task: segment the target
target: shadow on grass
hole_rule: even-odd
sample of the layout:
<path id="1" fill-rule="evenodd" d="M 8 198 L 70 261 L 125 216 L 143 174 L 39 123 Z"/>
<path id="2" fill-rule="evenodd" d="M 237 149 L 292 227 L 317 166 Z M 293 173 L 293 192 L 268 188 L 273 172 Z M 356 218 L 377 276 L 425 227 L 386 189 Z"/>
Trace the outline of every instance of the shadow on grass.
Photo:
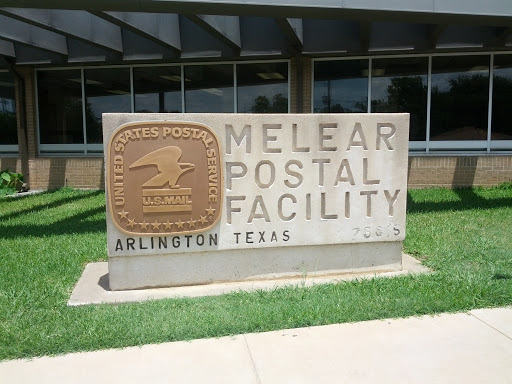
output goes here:
<path id="1" fill-rule="evenodd" d="M 103 205 L 65 218 L 50 224 L 37 225 L 25 224 L 2 226 L 0 223 L 0 239 L 11 239 L 19 237 L 46 237 L 60 235 L 70 234 L 91 233 L 106 232 L 106 222 L 104 218 L 88 220 L 87 219 L 98 214 L 105 214 L 105 206 Z"/>
<path id="2" fill-rule="evenodd" d="M 459 199 L 458 201 L 448 201 L 436 202 L 432 201 L 420 202 L 415 202 L 409 191 L 407 195 L 407 213 L 423 213 L 447 211 L 461 211 L 477 209 L 490 209 L 497 208 L 512 207 L 512 197 L 508 198 L 485 198 L 477 194 L 473 188 L 459 188 L 452 190 L 458 195 Z"/>
<path id="3" fill-rule="evenodd" d="M 34 205 L 27 208 L 21 210 L 8 213 L 0 216 L 0 220 L 6 220 L 17 217 L 21 215 L 29 214 L 33 214 L 43 210 L 48 209 L 54 208 L 59 206 L 79 200 L 87 199 L 104 193 L 104 191 L 97 190 L 97 191 L 84 192 L 81 194 L 73 196 L 68 196 L 60 198 L 61 199 L 54 200 L 49 203 L 42 203 L 38 205 Z M 9 200 L 9 204 L 14 204 L 22 199 L 33 198 L 33 195 L 28 195 L 26 196 L 11 198 L 14 200 Z M 53 194 L 58 192 L 59 190 L 54 191 L 50 191 L 39 194 L 36 196 L 41 196 Z"/>
<path id="4" fill-rule="evenodd" d="M 508 280 L 512 279 L 512 275 L 508 274 L 499 273 L 495 274 L 492 277 L 493 280 Z"/>

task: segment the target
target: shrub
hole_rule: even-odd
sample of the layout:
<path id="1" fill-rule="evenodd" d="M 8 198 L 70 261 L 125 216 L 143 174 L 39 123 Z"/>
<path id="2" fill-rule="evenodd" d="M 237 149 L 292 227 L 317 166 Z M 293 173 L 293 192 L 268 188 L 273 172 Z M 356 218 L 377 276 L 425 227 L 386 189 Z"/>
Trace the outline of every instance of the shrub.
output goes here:
<path id="1" fill-rule="evenodd" d="M 20 173 L 11 172 L 8 169 L 0 172 L 0 195 L 9 195 L 18 192 L 22 189 L 23 183 L 23 175 Z"/>

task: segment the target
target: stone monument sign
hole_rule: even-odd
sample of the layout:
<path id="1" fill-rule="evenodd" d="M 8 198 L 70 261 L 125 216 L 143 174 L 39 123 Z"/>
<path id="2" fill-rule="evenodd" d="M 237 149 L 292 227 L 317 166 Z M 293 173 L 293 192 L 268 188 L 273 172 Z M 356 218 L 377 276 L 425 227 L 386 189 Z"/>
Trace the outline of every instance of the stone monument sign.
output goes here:
<path id="1" fill-rule="evenodd" d="M 115 290 L 184 285 L 302 275 L 401 269 L 402 242 L 405 236 L 409 114 L 103 114 L 107 200 L 107 222 L 110 288 Z"/>

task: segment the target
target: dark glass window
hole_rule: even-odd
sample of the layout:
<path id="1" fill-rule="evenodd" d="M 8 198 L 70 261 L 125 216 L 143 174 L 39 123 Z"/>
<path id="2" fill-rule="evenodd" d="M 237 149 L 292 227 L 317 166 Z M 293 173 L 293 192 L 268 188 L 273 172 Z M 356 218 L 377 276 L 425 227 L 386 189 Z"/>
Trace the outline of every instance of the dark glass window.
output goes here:
<path id="1" fill-rule="evenodd" d="M 85 70 L 85 83 L 86 105 L 85 109 L 86 117 L 86 121 L 87 143 L 102 143 L 102 113 L 131 112 L 130 77 L 130 72 L 129 68 L 100 68 L 98 69 L 89 69 Z"/>
<path id="2" fill-rule="evenodd" d="M 134 68 L 133 72 L 134 80 L 135 108 L 135 112 L 165 113 L 166 112 L 182 112 L 181 83 L 181 67 L 165 67 Z"/>
<path id="3" fill-rule="evenodd" d="M 83 130 L 81 76 L 81 70 L 55 70 L 53 71 L 39 71 L 37 76 L 38 88 L 39 130 L 41 144 L 84 144 Z"/>
<path id="4" fill-rule="evenodd" d="M 443 56 L 441 57 L 433 57 L 432 62 L 431 122 L 430 127 L 430 140 L 487 140 L 488 103 L 489 87 L 489 56 Z"/>
<path id="5" fill-rule="evenodd" d="M 185 109 L 187 113 L 196 112 L 210 112 L 214 113 L 229 112 L 234 112 L 234 95 L 233 64 L 218 64 L 216 65 L 195 65 L 185 66 Z"/>
<path id="6" fill-rule="evenodd" d="M 368 59 L 363 60 L 321 61 L 315 62 L 314 69 L 314 86 L 313 109 L 315 113 L 344 113 L 367 112 L 368 94 Z"/>
<path id="7" fill-rule="evenodd" d="M 372 62 L 371 107 L 371 112 L 393 113 L 402 112 L 406 112 L 410 113 L 410 132 L 409 136 L 411 141 L 426 141 L 426 133 L 427 98 L 428 88 L 427 82 L 428 72 L 428 58 L 423 58 L 374 59 Z"/>
<path id="8" fill-rule="evenodd" d="M 236 66 L 237 74 L 237 104 L 239 113 L 288 113 L 288 63 L 257 63 L 255 64 L 240 64 Z"/>
<path id="9" fill-rule="evenodd" d="M 8 72 L 0 72 L 0 145 L 18 145 L 16 114 L 15 91 L 14 77 Z"/>
<path id="10" fill-rule="evenodd" d="M 510 123 L 510 109 L 512 98 L 512 55 L 495 55 L 494 60 L 493 91 L 492 117 L 491 136 L 491 140 L 512 140 L 512 126 Z"/>

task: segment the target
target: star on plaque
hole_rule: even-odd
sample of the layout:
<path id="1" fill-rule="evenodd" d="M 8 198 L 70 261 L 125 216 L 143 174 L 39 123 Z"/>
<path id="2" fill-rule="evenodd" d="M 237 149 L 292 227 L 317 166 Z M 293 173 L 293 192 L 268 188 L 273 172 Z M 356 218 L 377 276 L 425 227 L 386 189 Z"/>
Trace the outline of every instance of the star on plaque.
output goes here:
<path id="1" fill-rule="evenodd" d="M 212 215 L 213 215 L 215 211 L 214 207 L 213 209 L 211 205 L 210 204 L 209 208 L 205 209 L 207 213 L 207 214 Z"/>
<path id="2" fill-rule="evenodd" d="M 176 223 L 177 227 L 177 228 L 182 229 L 184 228 L 184 225 L 185 223 L 181 221 L 181 219 Z"/>
<path id="3" fill-rule="evenodd" d="M 167 222 L 164 223 L 164 228 L 167 229 L 171 229 L 173 224 L 174 223 L 170 223 L 168 219 Z"/>
<path id="4" fill-rule="evenodd" d="M 123 208 L 123 211 L 119 212 L 118 213 L 119 217 L 120 215 L 120 219 L 124 219 L 123 218 L 128 220 L 127 216 L 129 213 L 130 212 L 126 212 Z"/>
<path id="5" fill-rule="evenodd" d="M 206 217 L 207 216 L 200 216 L 200 220 L 199 220 L 203 225 L 207 223 L 208 221 Z"/>
<path id="6" fill-rule="evenodd" d="M 128 226 L 129 226 L 133 229 L 136 225 L 136 223 L 134 219 L 128 219 L 127 227 Z"/>
<path id="7" fill-rule="evenodd" d="M 144 221 L 141 223 L 139 223 L 139 225 L 141 228 L 142 229 L 147 230 L 149 224 Z"/>
<path id="8" fill-rule="evenodd" d="M 195 225 L 196 221 L 191 219 L 191 220 L 187 222 L 187 223 L 189 227 L 189 228 L 194 227 L 195 227 Z"/>
<path id="9" fill-rule="evenodd" d="M 156 221 L 155 222 L 151 224 L 153 228 L 153 229 L 158 230 L 159 230 L 161 223 L 160 223 Z"/>

